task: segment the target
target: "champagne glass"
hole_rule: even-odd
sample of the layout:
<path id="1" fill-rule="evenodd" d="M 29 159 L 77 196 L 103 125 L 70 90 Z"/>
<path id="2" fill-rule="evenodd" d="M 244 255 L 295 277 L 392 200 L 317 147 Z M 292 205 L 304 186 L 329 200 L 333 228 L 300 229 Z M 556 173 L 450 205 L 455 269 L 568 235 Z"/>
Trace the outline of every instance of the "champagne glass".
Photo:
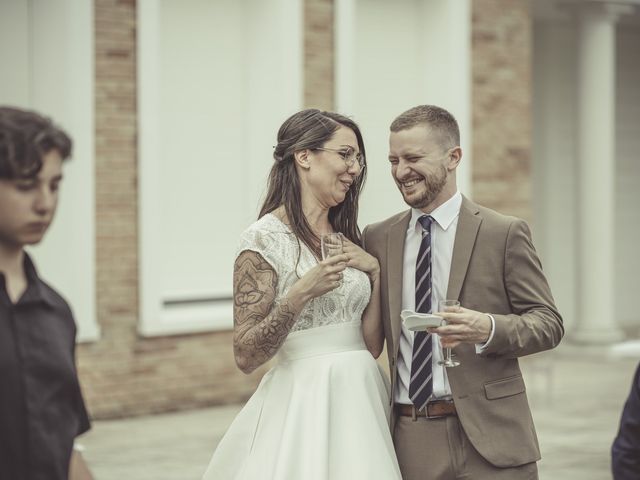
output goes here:
<path id="1" fill-rule="evenodd" d="M 344 253 L 343 246 L 343 237 L 341 233 L 328 233 L 321 236 L 321 251 L 323 260 L 337 255 L 341 255 Z M 336 288 L 336 294 L 342 299 L 343 295 L 340 291 L 343 284 L 343 280 L 340 280 L 338 288 Z M 342 317 L 343 321 L 345 317 L 345 310 L 344 303 L 341 299 L 340 303 Z"/>
<path id="2" fill-rule="evenodd" d="M 445 348 L 445 356 L 444 360 L 439 361 L 438 364 L 447 367 L 454 367 L 460 365 L 460 362 L 453 360 L 452 357 L 451 348 Z M 440 311 L 445 312 L 455 310 L 460 306 L 460 302 L 457 300 L 442 300 L 440 303 Z M 446 319 L 442 322 L 446 325 Z"/>

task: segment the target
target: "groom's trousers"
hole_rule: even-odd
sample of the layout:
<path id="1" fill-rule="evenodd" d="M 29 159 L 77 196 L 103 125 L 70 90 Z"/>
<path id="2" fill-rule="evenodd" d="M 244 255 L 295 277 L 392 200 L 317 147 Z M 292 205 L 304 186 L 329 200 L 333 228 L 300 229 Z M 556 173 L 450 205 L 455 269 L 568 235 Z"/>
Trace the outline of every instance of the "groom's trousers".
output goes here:
<path id="1" fill-rule="evenodd" d="M 477 452 L 468 439 L 457 417 L 453 416 L 431 419 L 424 417 L 413 418 L 404 416 L 398 416 L 394 427 L 393 438 L 403 480 L 538 480 L 537 466 L 535 462 L 512 468 L 498 468 L 488 462 Z"/>

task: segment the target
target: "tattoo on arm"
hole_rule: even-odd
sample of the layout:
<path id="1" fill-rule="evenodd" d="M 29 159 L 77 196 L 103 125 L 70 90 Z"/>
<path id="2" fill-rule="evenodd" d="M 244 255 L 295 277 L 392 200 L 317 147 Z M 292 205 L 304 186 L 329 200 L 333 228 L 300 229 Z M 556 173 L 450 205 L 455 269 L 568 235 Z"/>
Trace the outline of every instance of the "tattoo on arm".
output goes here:
<path id="1" fill-rule="evenodd" d="M 259 253 L 251 251 L 244 251 L 238 257 L 234 266 L 234 350 L 236 362 L 241 370 L 247 374 L 273 357 L 284 342 L 294 323 L 297 315 L 290 307 L 289 303 L 285 300 L 279 303 L 275 303 L 277 280 L 277 275 L 271 266 Z"/>

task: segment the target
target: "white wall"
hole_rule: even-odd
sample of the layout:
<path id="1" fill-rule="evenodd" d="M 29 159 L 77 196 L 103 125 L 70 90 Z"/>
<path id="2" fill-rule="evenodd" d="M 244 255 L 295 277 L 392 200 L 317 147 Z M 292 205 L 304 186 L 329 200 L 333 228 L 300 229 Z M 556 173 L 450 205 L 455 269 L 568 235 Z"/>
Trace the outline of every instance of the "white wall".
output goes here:
<path id="1" fill-rule="evenodd" d="M 232 276 L 236 245 L 240 234 L 256 217 L 271 164 L 277 129 L 285 118 L 302 107 L 302 6 L 299 0 L 240 1 L 224 0 L 213 2 L 205 0 L 141 0 L 138 5 L 139 45 L 139 88 L 141 333 L 147 335 L 189 332 L 231 327 L 232 309 Z"/>
<path id="2" fill-rule="evenodd" d="M 97 339 L 99 335 L 95 309 L 94 121 L 93 112 L 94 59 L 93 44 L 93 3 L 82 0 L 53 0 L 45 2 L 33 0 L 0 0 L 0 64 L 5 65 L 0 76 L 0 104 L 17 106 L 36 110 L 52 118 L 68 132 L 74 141 L 74 158 L 65 165 L 61 197 L 56 220 L 41 245 L 32 249 L 41 275 L 53 285 L 68 299 L 75 314 L 79 340 Z"/>
<path id="3" fill-rule="evenodd" d="M 470 4 L 467 0 L 453 2 L 445 0 L 401 0 L 390 2 L 383 0 L 336 0 L 336 111 L 352 116 L 362 129 L 367 150 L 368 178 L 362 197 L 359 222 L 362 227 L 371 222 L 378 221 L 407 208 L 391 177 L 388 156 L 389 125 L 395 117 L 407 109 L 420 104 L 436 104 L 452 112 L 460 124 L 464 156 L 462 165 L 458 170 L 458 185 L 463 193 L 471 195 L 471 162 L 470 35 L 471 21 Z"/>
<path id="4" fill-rule="evenodd" d="M 0 0 L 0 60 L 2 64 L 11 66 L 11 68 L 3 67 L 0 77 L 0 103 L 7 105 L 17 105 L 28 106 L 30 101 L 30 80 L 31 76 L 30 67 L 30 50 L 32 41 L 31 36 L 30 11 L 31 1 L 19 2 L 12 0 Z"/>

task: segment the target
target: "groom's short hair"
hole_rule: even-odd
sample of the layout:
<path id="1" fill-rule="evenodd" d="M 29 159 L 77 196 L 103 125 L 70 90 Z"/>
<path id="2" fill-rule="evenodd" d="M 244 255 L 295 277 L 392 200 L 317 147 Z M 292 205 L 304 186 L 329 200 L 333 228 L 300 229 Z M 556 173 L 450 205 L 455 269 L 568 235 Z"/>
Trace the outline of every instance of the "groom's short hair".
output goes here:
<path id="1" fill-rule="evenodd" d="M 419 105 L 404 112 L 395 118 L 390 127 L 391 132 L 397 132 L 415 127 L 415 126 L 425 124 L 438 132 L 441 137 L 441 143 L 444 148 L 452 148 L 460 145 L 460 135 L 458 123 L 452 114 L 446 110 L 440 107 L 432 105 Z"/>

